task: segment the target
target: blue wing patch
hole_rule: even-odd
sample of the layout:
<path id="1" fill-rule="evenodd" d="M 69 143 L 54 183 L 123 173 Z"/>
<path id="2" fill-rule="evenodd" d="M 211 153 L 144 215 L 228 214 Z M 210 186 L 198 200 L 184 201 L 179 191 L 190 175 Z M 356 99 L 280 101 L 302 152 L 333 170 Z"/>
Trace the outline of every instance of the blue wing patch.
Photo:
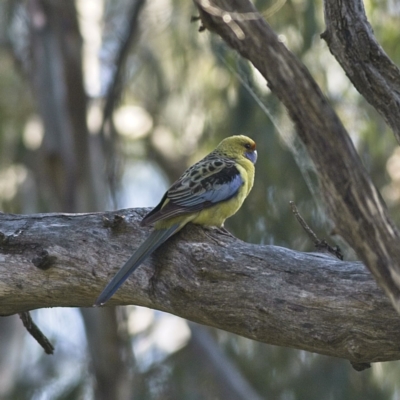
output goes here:
<path id="1" fill-rule="evenodd" d="M 196 212 L 232 198 L 244 183 L 242 178 L 233 160 L 216 157 L 211 153 L 210 155 L 191 167 L 184 173 L 180 179 L 175 182 L 165 194 L 160 203 L 148 214 L 142 220 L 141 225 L 145 226 L 160 220 L 192 212 Z"/>
<path id="2" fill-rule="evenodd" d="M 238 171 L 236 175 L 230 177 L 230 180 L 220 181 L 224 177 L 216 175 L 204 180 L 200 184 L 203 189 L 202 191 L 194 191 L 186 194 L 186 195 L 170 199 L 177 204 L 186 207 L 191 207 L 202 203 L 211 202 L 210 206 L 216 203 L 228 200 L 234 196 L 238 191 L 241 185 L 243 185 L 243 181 Z"/>

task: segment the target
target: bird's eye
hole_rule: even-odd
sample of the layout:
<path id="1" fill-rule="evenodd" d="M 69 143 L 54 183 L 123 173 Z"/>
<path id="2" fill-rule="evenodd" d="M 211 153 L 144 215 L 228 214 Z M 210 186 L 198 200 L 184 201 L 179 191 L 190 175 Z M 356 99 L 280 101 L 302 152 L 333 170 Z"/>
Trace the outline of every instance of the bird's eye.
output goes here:
<path id="1" fill-rule="evenodd" d="M 246 150 L 247 149 L 251 149 L 251 144 L 247 143 L 245 145 Z"/>

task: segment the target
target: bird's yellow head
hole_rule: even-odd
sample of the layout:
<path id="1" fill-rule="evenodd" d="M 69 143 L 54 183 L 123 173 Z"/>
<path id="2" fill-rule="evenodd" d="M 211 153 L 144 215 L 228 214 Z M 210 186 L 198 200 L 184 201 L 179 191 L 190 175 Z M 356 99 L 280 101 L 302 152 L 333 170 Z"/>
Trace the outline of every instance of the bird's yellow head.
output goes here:
<path id="1" fill-rule="evenodd" d="M 232 136 L 225 139 L 217 146 L 216 150 L 221 153 L 231 158 L 245 157 L 249 160 L 255 165 L 257 158 L 256 144 L 251 138 L 242 135 Z"/>

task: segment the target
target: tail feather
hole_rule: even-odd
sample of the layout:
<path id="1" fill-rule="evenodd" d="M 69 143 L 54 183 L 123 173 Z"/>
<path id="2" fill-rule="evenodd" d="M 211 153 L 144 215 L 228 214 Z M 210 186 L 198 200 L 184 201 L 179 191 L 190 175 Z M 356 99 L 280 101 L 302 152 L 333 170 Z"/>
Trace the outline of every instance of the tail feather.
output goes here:
<path id="1" fill-rule="evenodd" d="M 145 259 L 180 228 L 180 224 L 175 224 L 169 228 L 165 229 L 154 230 L 141 246 L 136 251 L 121 268 L 108 284 L 97 299 L 94 306 L 96 306 L 105 304 L 113 295 L 129 276 L 132 273 L 143 263 Z"/>

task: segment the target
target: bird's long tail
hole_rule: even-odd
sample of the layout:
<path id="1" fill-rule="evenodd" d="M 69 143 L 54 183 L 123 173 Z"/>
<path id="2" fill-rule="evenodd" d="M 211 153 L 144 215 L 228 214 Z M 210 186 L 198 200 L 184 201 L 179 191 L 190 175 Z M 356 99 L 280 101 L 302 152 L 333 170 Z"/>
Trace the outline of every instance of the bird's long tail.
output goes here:
<path id="1" fill-rule="evenodd" d="M 113 295 L 128 277 L 131 273 L 135 271 L 148 256 L 170 237 L 179 230 L 183 226 L 180 224 L 175 224 L 167 229 L 158 229 L 154 230 L 141 246 L 136 251 L 128 260 L 117 273 L 105 288 L 95 302 L 95 306 L 102 305 L 106 303 Z"/>

